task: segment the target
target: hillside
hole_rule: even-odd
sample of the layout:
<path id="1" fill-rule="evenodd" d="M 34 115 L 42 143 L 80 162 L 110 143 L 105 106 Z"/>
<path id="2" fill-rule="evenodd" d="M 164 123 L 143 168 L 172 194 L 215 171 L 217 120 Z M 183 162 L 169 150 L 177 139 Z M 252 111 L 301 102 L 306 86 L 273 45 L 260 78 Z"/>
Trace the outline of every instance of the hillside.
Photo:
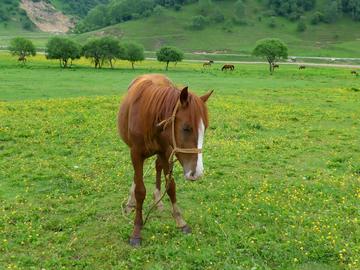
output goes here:
<path id="1" fill-rule="evenodd" d="M 283 7 L 276 6 L 281 0 L 271 0 L 274 6 L 268 7 L 265 1 L 243 1 L 242 7 L 234 6 L 235 0 L 213 1 L 210 11 L 201 11 L 199 3 L 166 6 L 165 1 L 155 0 L 165 6 L 157 6 L 152 10 L 137 9 L 138 13 L 128 15 L 117 12 L 119 23 L 99 29 L 77 35 L 70 36 L 81 43 L 95 36 L 112 35 L 124 40 L 133 40 L 143 44 L 148 51 L 153 51 L 165 44 L 177 46 L 187 52 L 214 52 L 225 53 L 250 54 L 257 40 L 266 37 L 275 37 L 280 38 L 289 44 L 289 55 L 339 57 L 360 57 L 360 22 L 345 12 L 341 13 L 334 22 L 325 22 L 324 17 L 314 24 L 314 16 L 318 10 L 325 10 L 328 0 L 308 0 L 314 4 L 311 10 L 304 10 L 295 12 L 282 13 Z M 37 46 L 43 47 L 50 35 L 43 33 L 34 27 L 24 12 L 16 6 L 17 0 L 0 0 L 9 4 L 1 5 L 0 10 L 12 8 L 11 19 L 0 23 L 0 46 L 7 46 L 11 37 L 20 35 L 33 39 Z M 93 20 L 97 18 L 103 19 L 104 25 L 109 16 L 97 16 L 96 10 L 102 9 L 106 10 L 106 6 L 96 6 L 100 3 L 107 4 L 109 0 L 84 0 L 78 1 L 50 0 L 51 4 L 57 9 L 69 17 L 71 22 L 77 22 L 78 26 L 87 22 L 92 21 L 91 27 L 96 27 Z M 28 29 L 24 29 L 24 22 L 33 26 Z M 299 30 L 300 21 L 305 25 L 305 29 Z M 234 12 L 243 14 L 234 19 Z M 195 20 L 202 16 L 206 19 L 203 21 Z M 111 3 L 115 3 L 128 0 L 115 0 Z M 138 0 L 150 3 L 152 0 Z M 300 16 L 295 20 L 290 16 Z M 210 2 L 200 0 L 200 3 Z M 109 5 L 109 7 L 116 7 L 116 5 Z"/>
<path id="2" fill-rule="evenodd" d="M 239 24 L 233 23 L 229 25 L 229 19 L 233 13 L 233 1 L 224 1 L 215 3 L 217 9 L 224 13 L 225 21 L 218 23 L 207 23 L 203 29 L 197 31 L 191 27 L 191 19 L 198 14 L 198 4 L 185 5 L 179 12 L 172 9 L 167 9 L 162 14 L 125 22 L 88 33 L 81 34 L 76 39 L 81 43 L 94 36 L 113 35 L 125 40 L 135 40 L 144 45 L 147 50 L 155 50 L 165 44 L 177 46 L 188 52 L 196 52 L 209 51 L 213 52 L 249 54 L 257 40 L 266 37 L 275 37 L 283 39 L 289 46 L 291 55 L 316 56 L 360 57 L 360 23 L 344 16 L 338 19 L 336 23 L 321 23 L 314 25 L 310 23 L 310 12 L 304 14 L 307 27 L 305 31 L 301 32 L 297 31 L 298 22 L 289 20 L 283 17 L 267 17 L 263 16 L 259 20 L 259 14 L 267 10 L 258 1 L 247 1 L 245 17 L 244 22 Z M 272 23 L 276 24 L 274 28 L 268 25 Z"/>

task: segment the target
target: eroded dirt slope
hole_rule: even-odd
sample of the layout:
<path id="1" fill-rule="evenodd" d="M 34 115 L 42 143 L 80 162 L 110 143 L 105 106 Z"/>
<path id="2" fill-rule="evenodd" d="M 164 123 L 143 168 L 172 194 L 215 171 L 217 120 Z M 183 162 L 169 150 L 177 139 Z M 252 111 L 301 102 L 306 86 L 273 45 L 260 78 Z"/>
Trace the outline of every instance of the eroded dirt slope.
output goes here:
<path id="1" fill-rule="evenodd" d="M 67 33 L 70 29 L 74 27 L 74 23 L 69 17 L 58 11 L 55 7 L 48 3 L 43 1 L 35 2 L 28 0 L 21 0 L 20 7 L 25 10 L 28 16 L 35 25 L 41 30 L 45 32 L 58 33 Z"/>

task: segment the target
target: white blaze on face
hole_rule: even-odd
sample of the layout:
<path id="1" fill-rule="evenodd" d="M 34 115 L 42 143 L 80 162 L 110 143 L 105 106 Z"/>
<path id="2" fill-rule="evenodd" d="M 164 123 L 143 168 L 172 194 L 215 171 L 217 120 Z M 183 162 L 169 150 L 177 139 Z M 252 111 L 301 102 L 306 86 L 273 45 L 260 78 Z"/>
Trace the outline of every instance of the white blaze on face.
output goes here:
<path id="1" fill-rule="evenodd" d="M 202 176 L 203 172 L 203 162 L 202 153 L 199 153 L 197 158 L 196 169 L 195 167 L 195 172 L 190 169 L 185 173 L 185 177 L 190 180 L 195 180 L 201 176 Z M 203 145 L 205 129 L 205 127 L 202 119 L 201 119 L 199 124 L 198 135 L 197 149 L 202 149 Z"/>
<path id="2" fill-rule="evenodd" d="M 201 118 L 199 125 L 198 136 L 198 146 L 197 144 L 198 149 L 202 149 L 203 145 L 205 129 L 204 123 L 203 122 Z M 200 177 L 203 173 L 203 164 L 202 153 L 199 153 L 198 155 L 197 164 L 196 168 L 195 177 Z"/>

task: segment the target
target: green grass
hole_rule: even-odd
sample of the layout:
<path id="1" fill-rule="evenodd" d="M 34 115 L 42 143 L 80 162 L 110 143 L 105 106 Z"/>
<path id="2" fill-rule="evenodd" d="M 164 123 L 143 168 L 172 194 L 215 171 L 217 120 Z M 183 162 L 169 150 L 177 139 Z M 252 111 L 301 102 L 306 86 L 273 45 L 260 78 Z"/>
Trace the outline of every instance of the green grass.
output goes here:
<path id="1" fill-rule="evenodd" d="M 313 68 L 300 72 L 294 67 L 281 67 L 274 76 L 267 75 L 265 65 L 238 65 L 234 73 L 221 73 L 217 68 L 204 72 L 199 64 L 180 63 L 166 74 L 178 84 L 187 84 L 199 94 L 213 87 L 216 91 L 209 101 L 210 127 L 207 132 L 204 153 L 206 175 L 202 180 L 193 183 L 184 181 L 178 164 L 175 173 L 178 189 L 178 200 L 186 219 L 193 229 L 193 234 L 184 236 L 175 227 L 167 197 L 165 212 L 153 214 L 143 230 L 143 247 L 134 250 L 127 244 L 133 223 L 121 214 L 121 205 L 127 197 L 132 178 L 132 170 L 127 147 L 119 140 L 116 129 L 116 113 L 126 87 L 136 75 L 147 72 L 161 72 L 164 66 L 147 60 L 134 71 L 128 69 L 129 63 L 118 63 L 117 69 L 93 70 L 83 59 L 73 69 L 62 70 L 53 62 L 46 62 L 40 57 L 30 62 L 26 69 L 16 65 L 11 58 L 1 55 L 0 74 L 0 263 L 0 269 L 242 269 L 332 270 L 360 268 L 360 183 L 359 78 L 351 77 L 347 69 Z M 145 178 L 148 193 L 145 208 L 151 206 L 155 172 L 151 169 Z M 153 159 L 146 163 L 146 169 L 153 167 Z"/>

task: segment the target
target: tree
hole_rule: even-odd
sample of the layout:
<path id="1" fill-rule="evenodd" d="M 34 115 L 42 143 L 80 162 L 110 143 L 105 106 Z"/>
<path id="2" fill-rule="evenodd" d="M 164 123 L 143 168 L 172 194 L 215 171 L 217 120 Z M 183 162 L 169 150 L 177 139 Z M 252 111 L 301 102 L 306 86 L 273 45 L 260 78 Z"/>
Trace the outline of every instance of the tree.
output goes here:
<path id="1" fill-rule="evenodd" d="M 58 37 L 54 37 L 49 40 L 46 46 L 46 50 L 45 51 L 47 60 L 48 59 L 58 59 L 60 64 L 60 67 L 67 68 L 70 60 L 70 66 L 72 65 L 72 61 L 76 59 L 79 59 L 81 55 L 81 50 L 79 45 L 71 40 L 64 38 Z"/>
<path id="2" fill-rule="evenodd" d="M 333 23 L 337 21 L 340 18 L 341 14 L 341 5 L 340 1 L 336 0 L 332 0 L 328 5 L 327 4 L 324 10 L 324 21 L 327 23 Z"/>
<path id="3" fill-rule="evenodd" d="M 272 74 L 274 70 L 273 66 L 275 62 L 276 61 L 280 59 L 287 59 L 288 55 L 288 51 L 287 47 L 281 40 L 277 39 L 267 38 L 268 39 L 263 39 L 258 41 L 254 50 L 253 51 L 253 55 L 256 56 L 263 57 L 267 60 L 269 64 L 270 72 Z"/>
<path id="4" fill-rule="evenodd" d="M 178 48 L 168 46 L 164 46 L 166 47 L 162 47 L 156 54 L 157 56 L 157 60 L 161 62 L 166 62 L 166 70 L 168 70 L 169 61 L 170 62 L 175 62 L 175 63 L 179 62 L 183 60 L 184 56 L 183 52 L 178 49 Z"/>
<path id="5" fill-rule="evenodd" d="M 242 0 L 238 0 L 235 4 L 234 8 L 235 14 L 236 19 L 241 20 L 242 20 L 245 15 L 245 6 Z"/>
<path id="6" fill-rule="evenodd" d="M 29 40 L 21 37 L 17 37 L 13 39 L 12 38 L 9 49 L 12 55 L 14 55 L 18 56 L 18 60 L 25 64 L 26 60 L 27 60 L 26 57 L 31 56 L 35 56 L 36 54 L 36 49 L 32 42 Z"/>
<path id="7" fill-rule="evenodd" d="M 142 61 L 145 59 L 144 52 L 144 47 L 141 45 L 137 43 L 133 42 L 127 42 L 122 45 L 124 49 L 124 55 L 122 58 L 122 59 L 127 60 L 132 63 L 132 69 L 134 69 L 134 63 L 138 61 Z"/>
<path id="8" fill-rule="evenodd" d="M 82 53 L 81 54 L 87 58 L 91 58 L 96 68 L 101 68 L 105 62 L 108 62 L 113 69 L 113 62 L 117 59 L 121 59 L 125 56 L 124 48 L 119 45 L 119 41 L 112 37 L 102 37 L 104 38 L 95 39 L 91 40 L 84 45 L 82 49 Z"/>

